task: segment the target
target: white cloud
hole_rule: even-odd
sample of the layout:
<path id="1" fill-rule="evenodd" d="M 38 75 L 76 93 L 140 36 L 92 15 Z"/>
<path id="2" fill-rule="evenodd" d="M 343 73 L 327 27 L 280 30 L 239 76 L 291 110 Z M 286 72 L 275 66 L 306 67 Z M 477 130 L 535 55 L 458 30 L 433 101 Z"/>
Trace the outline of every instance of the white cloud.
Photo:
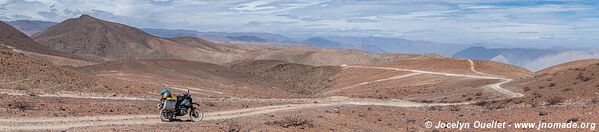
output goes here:
<path id="1" fill-rule="evenodd" d="M 308 34 L 359 35 L 366 36 L 377 35 L 391 37 L 405 37 L 409 39 L 416 39 L 460 43 L 553 43 L 564 42 L 580 44 L 591 44 L 595 41 L 599 41 L 599 23 L 597 6 L 573 2 L 562 4 L 532 4 L 512 5 L 500 2 L 518 3 L 516 0 L 404 0 L 382 1 L 344 0 L 332 0 L 328 1 L 314 0 L 260 0 L 256 1 L 240 0 L 215 1 L 209 0 L 87 0 L 0 0 L 0 18 L 7 20 L 24 19 L 59 21 L 69 18 L 76 17 L 82 13 L 88 13 L 100 18 L 123 23 L 139 27 L 193 29 L 202 31 L 255 32 L 271 32 L 291 35 Z M 522 32 L 536 32 L 528 34 L 522 34 Z"/>
<path id="2" fill-rule="evenodd" d="M 275 7 L 271 6 L 267 6 L 267 4 L 271 4 L 269 3 L 271 2 L 262 0 L 263 1 L 256 1 L 240 4 L 231 9 L 234 9 L 240 11 L 256 11 L 267 10 L 278 9 Z"/>

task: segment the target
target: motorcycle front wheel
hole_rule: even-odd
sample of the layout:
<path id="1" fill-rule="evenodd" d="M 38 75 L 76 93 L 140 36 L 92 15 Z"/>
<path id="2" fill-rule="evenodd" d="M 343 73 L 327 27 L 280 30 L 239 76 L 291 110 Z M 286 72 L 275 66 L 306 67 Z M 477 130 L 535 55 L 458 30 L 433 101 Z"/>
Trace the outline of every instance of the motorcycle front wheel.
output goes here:
<path id="1" fill-rule="evenodd" d="M 170 122 L 172 121 L 171 117 L 173 116 L 171 115 L 172 113 L 168 111 L 162 109 L 161 111 L 160 109 L 160 119 L 164 122 Z"/>
<path id="2" fill-rule="evenodd" d="M 195 122 L 200 121 L 202 120 L 204 116 L 203 114 L 204 113 L 197 109 L 191 109 L 189 113 L 191 121 Z"/>

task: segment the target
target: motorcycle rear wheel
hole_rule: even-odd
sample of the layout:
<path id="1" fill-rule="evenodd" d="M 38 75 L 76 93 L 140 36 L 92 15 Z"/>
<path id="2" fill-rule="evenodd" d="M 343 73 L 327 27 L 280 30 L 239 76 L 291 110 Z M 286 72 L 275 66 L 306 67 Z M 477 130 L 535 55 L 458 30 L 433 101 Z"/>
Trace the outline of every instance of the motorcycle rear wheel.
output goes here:
<path id="1" fill-rule="evenodd" d="M 189 114 L 191 121 L 195 122 L 200 121 L 203 119 L 204 115 L 204 113 L 197 109 L 191 109 L 189 113 Z"/>
<path id="2" fill-rule="evenodd" d="M 172 121 L 171 117 L 172 117 L 171 113 L 167 111 L 162 109 L 161 111 L 160 109 L 160 119 L 164 122 L 170 122 Z"/>

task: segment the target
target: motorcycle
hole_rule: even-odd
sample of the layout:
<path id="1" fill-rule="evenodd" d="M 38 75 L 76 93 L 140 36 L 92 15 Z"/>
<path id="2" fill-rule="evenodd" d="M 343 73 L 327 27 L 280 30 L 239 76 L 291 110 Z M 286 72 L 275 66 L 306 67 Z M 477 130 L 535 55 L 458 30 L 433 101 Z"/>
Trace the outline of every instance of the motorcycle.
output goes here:
<path id="1" fill-rule="evenodd" d="M 197 121 L 201 121 L 203 118 L 203 113 L 193 105 L 195 105 L 199 106 L 199 104 L 193 102 L 191 95 L 189 94 L 189 90 L 186 92 L 182 93 L 182 95 L 177 95 L 176 100 L 170 99 L 166 99 L 162 101 L 159 105 L 160 111 L 160 116 L 161 120 L 165 122 L 169 122 L 173 121 L 179 116 L 184 116 L 188 114 L 190 118 L 190 120 L 195 122 Z"/>

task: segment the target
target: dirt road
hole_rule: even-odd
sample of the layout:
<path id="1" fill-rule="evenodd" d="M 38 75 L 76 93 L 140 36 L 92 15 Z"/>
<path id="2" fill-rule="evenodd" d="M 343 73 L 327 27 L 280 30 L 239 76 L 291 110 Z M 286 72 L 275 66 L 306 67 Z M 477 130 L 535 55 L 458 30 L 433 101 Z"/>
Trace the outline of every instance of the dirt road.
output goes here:
<path id="1" fill-rule="evenodd" d="M 166 123 L 159 120 L 158 114 L 155 115 L 129 115 L 107 116 L 95 116 L 73 117 L 69 117 L 65 118 L 61 117 L 49 118 L 44 117 L 36 118 L 22 118 L 0 119 L 0 130 L 10 131 L 11 130 L 63 130 L 78 127 L 87 127 L 111 125 L 127 125 L 150 124 L 155 124 Z M 430 104 L 424 103 L 420 103 L 398 100 L 359 99 L 332 97 L 330 98 L 321 99 L 321 101 L 329 103 L 318 103 L 296 104 L 279 105 L 235 110 L 213 112 L 205 113 L 205 116 L 203 120 L 218 120 L 235 118 L 258 115 L 291 110 L 305 109 L 317 107 L 349 105 L 366 105 L 370 106 L 374 105 L 400 107 L 422 107 L 435 106 L 458 105 L 467 104 L 473 102 L 451 103 L 436 103 Z M 182 120 L 186 119 L 182 116 Z"/>
<path id="2" fill-rule="evenodd" d="M 290 104 L 261 107 L 233 110 L 205 113 L 204 120 L 216 120 L 236 118 L 250 116 L 265 114 L 269 113 L 328 106 L 351 105 L 373 105 L 399 107 L 421 107 L 438 106 L 461 105 L 475 103 L 475 101 L 454 103 L 423 103 L 413 102 L 395 99 L 386 100 L 342 97 L 336 96 L 325 98 L 299 99 L 256 99 L 234 98 L 229 101 L 244 101 L 267 102 L 294 102 L 297 104 Z M 148 124 L 156 124 L 163 123 L 158 118 L 158 114 L 154 115 L 133 115 L 111 116 L 93 116 L 79 117 L 57 118 L 44 117 L 34 118 L 24 118 L 0 119 L 0 130 L 62 130 L 77 127 L 104 126 L 107 125 L 125 125 Z M 355 66 L 344 66 L 347 68 L 368 68 L 392 70 L 414 72 L 410 74 L 392 77 L 371 82 L 364 82 L 355 85 L 361 85 L 383 81 L 403 78 L 421 74 L 430 74 L 454 77 L 462 77 L 482 79 L 492 79 L 501 80 L 501 82 L 487 85 L 487 87 L 504 94 L 511 98 L 524 96 L 522 94 L 513 92 L 502 88 L 501 85 L 513 80 L 499 77 L 487 76 L 488 74 L 476 71 L 472 60 L 467 60 L 471 62 L 471 69 L 474 73 L 486 76 L 460 74 L 418 70 L 383 67 Z M 64 97 L 75 98 L 108 99 L 145 100 L 151 100 L 147 98 L 123 97 L 89 96 L 79 96 L 75 94 L 57 94 L 53 95 L 47 94 L 40 94 L 41 97 Z M 26 95 L 28 94 L 7 90 L 2 90 L 0 94 L 21 95 Z M 350 88 L 352 86 L 340 89 L 339 91 Z M 223 94 L 216 91 L 209 91 L 213 93 Z"/>

